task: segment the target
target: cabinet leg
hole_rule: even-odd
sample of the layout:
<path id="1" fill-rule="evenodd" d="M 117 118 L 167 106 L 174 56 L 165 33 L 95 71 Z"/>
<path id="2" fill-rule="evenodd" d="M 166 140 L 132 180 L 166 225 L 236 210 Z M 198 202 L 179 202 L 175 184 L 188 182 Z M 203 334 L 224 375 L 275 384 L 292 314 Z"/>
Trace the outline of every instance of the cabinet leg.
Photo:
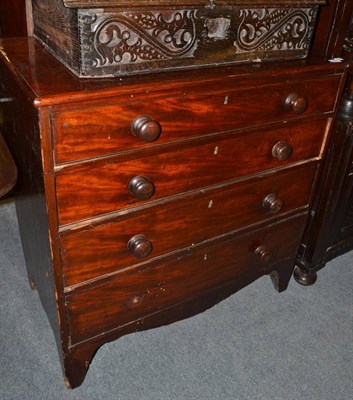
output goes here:
<path id="1" fill-rule="evenodd" d="M 78 346 L 69 353 L 64 355 L 63 368 L 64 377 L 65 383 L 68 388 L 73 389 L 81 385 L 83 382 L 87 373 L 90 364 L 93 357 L 100 346 L 89 344 L 84 344 Z"/>
<path id="2" fill-rule="evenodd" d="M 278 292 L 282 292 L 286 290 L 290 281 L 293 271 L 294 266 L 291 263 L 291 265 L 280 268 L 271 272 L 270 275 L 272 282 L 275 288 Z"/>
<path id="3" fill-rule="evenodd" d="M 308 286 L 312 285 L 316 282 L 317 278 L 317 274 L 315 271 L 311 271 L 301 267 L 297 266 L 296 265 L 294 272 L 294 277 L 296 281 L 300 284 L 304 286 Z"/>

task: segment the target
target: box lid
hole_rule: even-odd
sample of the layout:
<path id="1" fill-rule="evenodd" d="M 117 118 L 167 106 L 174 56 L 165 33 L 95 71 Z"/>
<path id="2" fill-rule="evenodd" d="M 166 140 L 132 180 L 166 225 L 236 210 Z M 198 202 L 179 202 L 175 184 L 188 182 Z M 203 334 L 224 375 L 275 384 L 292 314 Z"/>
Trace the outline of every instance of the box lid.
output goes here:
<path id="1" fill-rule="evenodd" d="M 293 6 L 297 7 L 311 5 L 320 5 L 327 4 L 327 0 L 219 0 L 221 1 L 215 0 L 62 0 L 64 5 L 69 8 L 89 8 L 112 7 L 137 7 L 156 6 L 160 7 L 167 6 L 189 6 L 196 5 L 225 6 L 243 6 L 245 5 L 250 7 L 259 6 L 266 6 L 270 7 L 281 6 Z"/>

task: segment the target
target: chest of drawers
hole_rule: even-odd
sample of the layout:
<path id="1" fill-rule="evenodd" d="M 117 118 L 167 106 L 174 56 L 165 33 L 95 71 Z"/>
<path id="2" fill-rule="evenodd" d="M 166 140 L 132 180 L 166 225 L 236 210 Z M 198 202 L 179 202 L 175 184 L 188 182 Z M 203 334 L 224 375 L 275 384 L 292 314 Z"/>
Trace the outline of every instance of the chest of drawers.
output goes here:
<path id="1" fill-rule="evenodd" d="M 5 137 L 19 168 L 16 205 L 27 268 L 32 287 L 37 289 L 54 331 L 67 385 L 75 388 L 82 383 L 93 355 L 98 347 L 125 334 L 167 324 L 203 311 L 263 275 L 270 275 L 277 289 L 282 292 L 288 285 L 307 217 L 309 207 L 327 145 L 338 98 L 345 79 L 345 66 L 311 61 L 208 69 L 190 72 L 132 77 L 116 80 L 81 81 L 72 75 L 33 40 L 4 40 L 1 45 L 1 96 L 9 101 L 3 103 Z"/>

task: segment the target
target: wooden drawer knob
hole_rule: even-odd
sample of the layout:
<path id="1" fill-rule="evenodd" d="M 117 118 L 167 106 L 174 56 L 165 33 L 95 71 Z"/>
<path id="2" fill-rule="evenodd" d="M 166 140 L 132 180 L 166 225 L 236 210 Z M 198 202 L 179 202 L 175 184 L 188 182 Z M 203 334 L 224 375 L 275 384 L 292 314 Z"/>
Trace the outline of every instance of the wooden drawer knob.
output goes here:
<path id="1" fill-rule="evenodd" d="M 144 235 L 140 234 L 141 235 L 136 235 L 130 238 L 128 242 L 127 247 L 128 251 L 132 254 L 138 259 L 147 257 L 151 252 L 152 250 L 152 245 Z"/>
<path id="2" fill-rule="evenodd" d="M 290 93 L 287 97 L 285 101 L 285 107 L 288 111 L 292 111 L 296 114 L 301 114 L 305 112 L 308 106 L 308 103 L 306 98 L 295 93 Z"/>
<path id="3" fill-rule="evenodd" d="M 161 133 L 161 128 L 160 124 L 149 117 L 149 116 L 144 115 L 138 117 L 133 121 L 132 126 L 132 132 L 134 136 L 145 142 L 152 142 L 158 139 Z"/>
<path id="4" fill-rule="evenodd" d="M 129 190 L 130 192 L 136 199 L 141 200 L 146 200 L 152 197 L 155 191 L 155 187 L 153 183 L 146 177 L 144 176 L 136 176 L 130 181 L 129 186 Z"/>
<path id="5" fill-rule="evenodd" d="M 257 257 L 260 262 L 264 264 L 269 262 L 271 260 L 272 256 L 272 252 L 264 246 L 262 245 L 261 245 L 257 247 L 254 252 L 255 256 Z"/>
<path id="6" fill-rule="evenodd" d="M 291 145 L 284 141 L 278 141 L 272 148 L 272 155 L 273 157 L 279 159 L 277 160 L 283 161 L 287 160 L 292 154 L 293 153 L 293 149 Z"/>
<path id="7" fill-rule="evenodd" d="M 283 201 L 279 198 L 273 193 L 272 193 L 268 195 L 263 199 L 262 206 L 266 211 L 275 212 L 273 213 L 278 212 L 282 209 L 283 205 Z"/>

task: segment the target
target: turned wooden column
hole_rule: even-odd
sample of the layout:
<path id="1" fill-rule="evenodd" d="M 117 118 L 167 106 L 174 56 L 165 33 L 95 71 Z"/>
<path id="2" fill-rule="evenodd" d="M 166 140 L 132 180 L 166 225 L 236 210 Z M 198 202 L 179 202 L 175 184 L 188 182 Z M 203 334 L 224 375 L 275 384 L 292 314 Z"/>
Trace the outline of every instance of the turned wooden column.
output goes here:
<path id="1" fill-rule="evenodd" d="M 327 262 L 335 257 L 353 249 L 353 143 L 353 81 L 351 81 L 342 98 L 338 117 L 335 123 L 333 134 L 323 172 L 309 220 L 300 249 L 296 268 L 294 272 L 294 276 L 297 282 L 303 285 L 308 286 L 314 283 L 317 277 L 316 272 L 322 268 Z"/>
<path id="2" fill-rule="evenodd" d="M 321 55 L 328 59 L 335 57 L 341 57 L 346 61 L 351 62 L 351 72 L 347 82 L 347 86 L 341 100 L 341 106 L 333 130 L 324 166 L 312 206 L 309 219 L 299 251 L 294 276 L 298 283 L 307 286 L 311 285 L 317 280 L 317 271 L 324 267 L 327 262 L 335 257 L 353 249 L 353 110 L 353 3 L 349 0 L 334 0 L 322 9 L 312 51 L 313 55 Z"/>

